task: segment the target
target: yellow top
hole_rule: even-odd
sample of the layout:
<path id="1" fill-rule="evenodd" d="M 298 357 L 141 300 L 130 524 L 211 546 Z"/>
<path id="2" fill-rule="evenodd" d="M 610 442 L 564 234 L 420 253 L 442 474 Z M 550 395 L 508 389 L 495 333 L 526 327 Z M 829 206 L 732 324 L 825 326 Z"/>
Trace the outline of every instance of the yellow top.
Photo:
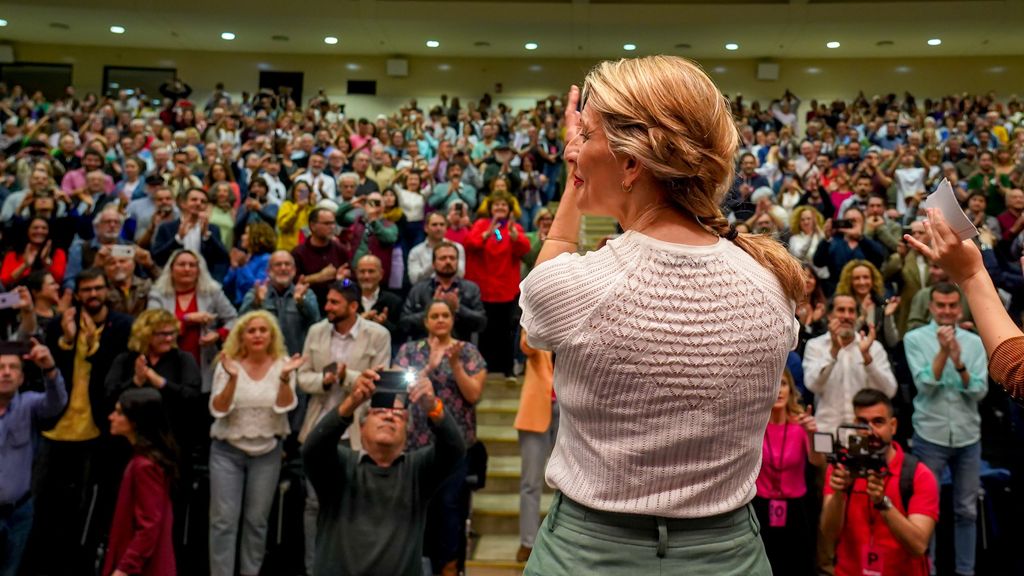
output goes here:
<path id="1" fill-rule="evenodd" d="M 94 422 L 89 394 L 89 387 L 92 367 L 87 358 L 98 350 L 102 327 L 97 327 L 92 343 L 88 342 L 80 323 L 77 339 L 77 345 L 73 369 L 72 386 L 66 411 L 52 430 L 43 432 L 43 436 L 49 439 L 59 441 L 85 441 L 97 438 L 101 433 Z M 69 350 L 62 337 L 58 343 L 61 348 Z"/>

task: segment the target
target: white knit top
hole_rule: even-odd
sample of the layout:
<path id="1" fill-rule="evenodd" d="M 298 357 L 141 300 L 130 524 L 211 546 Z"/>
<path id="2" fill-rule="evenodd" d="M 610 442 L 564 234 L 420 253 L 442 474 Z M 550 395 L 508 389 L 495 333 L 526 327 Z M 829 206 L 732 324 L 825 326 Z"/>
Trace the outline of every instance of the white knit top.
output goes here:
<path id="1" fill-rule="evenodd" d="M 700 248 L 664 242 L 630 231 L 588 255 L 564 254 L 535 268 L 521 286 L 522 323 L 532 346 L 556 352 L 554 386 L 562 410 L 558 436 L 546 473 L 548 483 L 579 503 L 600 510 L 681 518 L 705 517 L 734 510 L 753 499 L 766 425 L 789 350 L 796 346 L 798 330 L 793 302 L 787 298 L 775 276 L 729 240 Z"/>

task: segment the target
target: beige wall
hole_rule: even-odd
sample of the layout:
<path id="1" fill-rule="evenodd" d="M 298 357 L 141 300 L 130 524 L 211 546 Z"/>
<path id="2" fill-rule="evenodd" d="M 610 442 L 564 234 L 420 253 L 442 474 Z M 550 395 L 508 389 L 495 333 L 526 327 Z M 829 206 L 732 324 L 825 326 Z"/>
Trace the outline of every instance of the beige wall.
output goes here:
<path id="1" fill-rule="evenodd" d="M 460 97 L 464 103 L 486 92 L 518 109 L 528 105 L 538 97 L 565 90 L 570 83 L 580 81 L 594 61 L 584 60 L 529 59 L 409 58 L 409 77 L 393 79 L 385 74 L 386 57 L 340 56 L 126 49 L 106 47 L 14 43 L 14 54 L 17 61 L 74 64 L 74 83 L 81 91 L 99 91 L 105 65 L 177 68 L 179 75 L 194 87 L 197 98 L 204 98 L 216 82 L 223 81 L 231 93 L 256 89 L 260 69 L 305 72 L 304 96 L 311 96 L 322 87 L 333 100 L 345 102 L 350 116 L 361 116 L 393 111 L 411 97 L 419 98 L 421 107 L 436 103 L 441 93 Z M 920 98 L 968 91 L 977 93 L 995 90 L 1002 97 L 1024 92 L 1024 56 L 983 58 L 947 58 L 778 60 L 781 70 L 779 81 L 757 81 L 755 59 L 705 60 L 701 62 L 728 95 L 743 94 L 748 100 L 773 98 L 788 88 L 804 99 L 853 98 L 860 89 L 868 96 L 908 90 Z M 345 86 L 348 79 L 377 80 L 377 97 L 345 96 Z M 503 94 L 495 95 L 495 83 L 503 84 Z"/>

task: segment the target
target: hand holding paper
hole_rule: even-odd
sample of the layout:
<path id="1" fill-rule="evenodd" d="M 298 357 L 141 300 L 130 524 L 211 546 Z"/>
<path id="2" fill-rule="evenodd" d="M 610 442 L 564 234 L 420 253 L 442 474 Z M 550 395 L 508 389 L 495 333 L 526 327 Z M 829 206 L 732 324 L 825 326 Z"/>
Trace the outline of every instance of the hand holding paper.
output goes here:
<path id="1" fill-rule="evenodd" d="M 950 184 L 947 179 L 943 179 L 934 192 L 922 202 L 921 209 L 926 210 L 930 208 L 939 209 L 947 224 L 962 241 L 978 236 L 978 230 L 962 210 Z"/>

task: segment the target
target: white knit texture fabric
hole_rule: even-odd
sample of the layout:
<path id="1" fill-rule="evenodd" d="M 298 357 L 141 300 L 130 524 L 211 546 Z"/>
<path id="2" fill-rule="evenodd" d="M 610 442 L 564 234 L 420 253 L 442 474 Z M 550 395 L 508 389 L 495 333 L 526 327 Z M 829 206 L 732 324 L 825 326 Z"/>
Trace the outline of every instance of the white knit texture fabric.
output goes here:
<path id="1" fill-rule="evenodd" d="M 733 510 L 752 500 L 761 459 L 762 440 L 789 349 L 796 347 L 798 329 L 793 306 L 774 275 L 727 239 L 710 246 L 684 246 L 660 241 L 629 231 L 599 250 L 586 255 L 564 254 L 535 268 L 521 286 L 522 323 L 532 346 L 556 352 L 554 384 L 561 410 L 559 433 L 546 473 L 548 483 L 579 503 L 600 510 L 681 518 L 701 518 Z"/>

